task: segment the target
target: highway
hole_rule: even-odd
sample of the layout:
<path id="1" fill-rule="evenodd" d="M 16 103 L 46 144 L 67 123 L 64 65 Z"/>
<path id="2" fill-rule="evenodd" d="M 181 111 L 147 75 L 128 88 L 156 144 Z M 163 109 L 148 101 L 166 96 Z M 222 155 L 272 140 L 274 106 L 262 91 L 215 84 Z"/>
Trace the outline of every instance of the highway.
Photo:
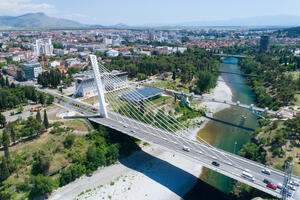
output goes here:
<path id="1" fill-rule="evenodd" d="M 184 155 L 189 159 L 197 160 L 201 165 L 244 183 L 267 193 L 275 197 L 281 198 L 281 193 L 280 189 L 274 190 L 266 187 L 266 184 L 262 182 L 266 178 L 276 185 L 283 183 L 284 175 L 281 171 L 267 167 L 261 164 L 244 158 L 209 146 L 203 143 L 189 139 L 179 134 L 164 131 L 144 123 L 140 122 L 134 120 L 113 112 L 108 112 L 108 118 L 102 118 L 87 110 L 95 109 L 94 107 L 86 103 L 78 101 L 75 99 L 58 94 L 41 88 L 36 88 L 40 91 L 48 93 L 56 97 L 63 99 L 60 103 L 61 106 L 75 111 L 88 118 L 92 121 L 114 129 L 131 136 L 147 142 L 156 144 L 167 150 L 179 153 Z M 253 182 L 241 176 L 243 171 L 246 171 L 251 174 L 256 178 Z M 266 175 L 260 171 L 265 168 L 271 170 L 271 175 Z M 214 160 L 220 163 L 219 168 L 211 164 Z M 191 151 L 184 151 L 183 146 L 189 147 Z M 300 182 L 300 178 L 293 176 L 293 180 Z M 80 107 L 74 106 L 74 104 L 80 105 Z M 83 106 L 86 109 L 82 109 Z"/>

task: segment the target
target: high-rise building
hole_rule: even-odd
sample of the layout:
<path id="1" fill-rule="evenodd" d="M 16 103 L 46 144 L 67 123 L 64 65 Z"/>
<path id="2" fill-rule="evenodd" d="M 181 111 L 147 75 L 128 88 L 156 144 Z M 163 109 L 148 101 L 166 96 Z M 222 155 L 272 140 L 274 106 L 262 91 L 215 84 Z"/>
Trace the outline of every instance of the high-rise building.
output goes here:
<path id="1" fill-rule="evenodd" d="M 28 79 L 32 80 L 38 78 L 38 76 L 41 72 L 42 74 L 42 67 L 40 63 L 38 62 L 31 62 L 24 64 L 22 67 L 22 71 L 24 72 L 25 78 L 25 79 L 29 80 Z"/>
<path id="2" fill-rule="evenodd" d="M 44 55 L 49 56 L 53 55 L 53 46 L 51 40 L 52 39 L 38 39 L 37 41 L 36 39 L 36 43 L 33 45 L 34 55 L 36 56 L 40 56 L 42 54 L 46 54 Z"/>
<path id="3" fill-rule="evenodd" d="M 260 51 L 265 51 L 263 52 L 269 51 L 270 47 L 269 38 L 269 36 L 263 35 L 265 36 L 261 36 L 260 41 Z"/>

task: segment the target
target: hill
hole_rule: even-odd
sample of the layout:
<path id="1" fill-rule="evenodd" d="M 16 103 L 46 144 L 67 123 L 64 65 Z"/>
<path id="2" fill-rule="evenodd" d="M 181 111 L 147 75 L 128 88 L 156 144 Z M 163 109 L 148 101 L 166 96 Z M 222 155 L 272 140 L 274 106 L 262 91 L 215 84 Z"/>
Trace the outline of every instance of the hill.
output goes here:
<path id="1" fill-rule="evenodd" d="M 279 35 L 284 36 L 295 38 L 296 37 L 300 37 L 300 26 L 296 27 L 289 28 L 279 31 Z"/>
<path id="2" fill-rule="evenodd" d="M 0 16 L 0 28 L 3 29 L 16 29 L 43 28 L 74 28 L 85 27 L 86 25 L 81 24 L 75 21 L 64 19 L 57 18 L 48 16 L 43 13 L 29 13 L 19 16 Z"/>

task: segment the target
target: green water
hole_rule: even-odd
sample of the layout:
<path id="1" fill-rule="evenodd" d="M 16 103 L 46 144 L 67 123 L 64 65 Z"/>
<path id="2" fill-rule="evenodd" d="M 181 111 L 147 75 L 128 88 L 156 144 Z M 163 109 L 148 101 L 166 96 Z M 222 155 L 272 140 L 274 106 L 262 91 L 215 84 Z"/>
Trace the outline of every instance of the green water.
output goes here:
<path id="1" fill-rule="evenodd" d="M 250 141 L 252 132 L 239 128 L 227 125 L 215 121 L 211 121 L 197 134 L 214 146 L 228 151 L 237 153 L 244 144 Z M 208 190 L 214 190 L 213 187 L 220 191 L 210 193 L 209 199 L 228 199 L 225 194 L 229 194 L 232 190 L 233 180 L 225 176 L 204 168 L 201 180 L 190 193 L 186 195 L 185 199 L 198 199 L 200 193 L 207 192 L 207 189 L 203 189 L 203 184 L 207 184 L 213 186 L 212 188 Z M 258 127 L 257 117 L 250 112 L 236 107 L 231 107 L 215 114 L 214 118 L 235 124 L 254 129 Z M 227 84 L 231 88 L 233 95 L 233 101 L 239 101 L 242 103 L 249 104 L 253 103 L 253 96 L 251 91 L 247 86 L 243 77 L 238 75 L 230 74 L 222 74 L 222 77 Z M 234 58 L 226 58 L 220 66 L 220 70 L 239 73 L 240 71 L 238 67 L 238 60 Z M 242 115 L 246 116 L 247 118 L 243 120 Z"/>

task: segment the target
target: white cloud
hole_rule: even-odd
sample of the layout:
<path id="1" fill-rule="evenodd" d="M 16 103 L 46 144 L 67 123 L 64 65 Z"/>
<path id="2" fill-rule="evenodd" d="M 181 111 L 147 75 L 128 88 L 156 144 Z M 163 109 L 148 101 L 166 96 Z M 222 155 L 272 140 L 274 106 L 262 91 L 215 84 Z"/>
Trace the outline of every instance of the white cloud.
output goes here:
<path id="1" fill-rule="evenodd" d="M 0 11 L 1 15 L 18 15 L 33 12 L 42 12 L 49 13 L 53 12 L 53 10 L 54 6 L 46 3 L 32 3 L 32 0 L 0 0 Z"/>

